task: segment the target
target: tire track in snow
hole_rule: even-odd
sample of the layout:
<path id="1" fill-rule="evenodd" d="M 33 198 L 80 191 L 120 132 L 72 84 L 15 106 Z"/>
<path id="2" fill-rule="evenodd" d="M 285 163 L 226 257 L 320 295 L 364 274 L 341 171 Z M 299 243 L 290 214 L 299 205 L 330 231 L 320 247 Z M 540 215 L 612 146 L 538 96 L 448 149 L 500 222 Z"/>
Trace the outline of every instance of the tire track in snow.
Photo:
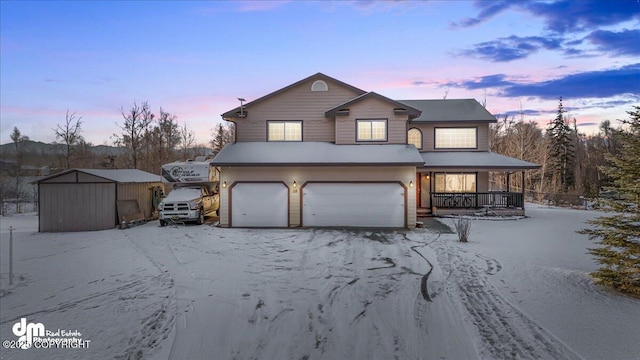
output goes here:
<path id="1" fill-rule="evenodd" d="M 546 330 L 537 324 L 505 299 L 498 292 L 472 262 L 460 254 L 464 252 L 458 246 L 446 241 L 441 241 L 431 244 L 438 254 L 440 265 L 449 269 L 450 275 L 447 281 L 446 290 L 452 295 L 457 297 L 468 314 L 468 318 L 475 326 L 479 336 L 482 341 L 480 345 L 482 357 L 488 359 L 505 358 L 524 359 L 581 359 L 577 354 Z M 483 272 L 488 275 L 493 275 L 502 268 L 498 261 L 481 256 L 477 256 L 487 262 L 487 269 Z"/>

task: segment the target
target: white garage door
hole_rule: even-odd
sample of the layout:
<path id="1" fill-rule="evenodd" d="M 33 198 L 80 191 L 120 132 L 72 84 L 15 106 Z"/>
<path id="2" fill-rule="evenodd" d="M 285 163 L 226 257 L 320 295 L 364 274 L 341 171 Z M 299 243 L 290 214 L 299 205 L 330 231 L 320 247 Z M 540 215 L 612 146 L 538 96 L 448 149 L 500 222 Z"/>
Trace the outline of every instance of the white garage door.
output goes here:
<path id="1" fill-rule="evenodd" d="M 288 227 L 288 188 L 283 183 L 241 183 L 235 185 L 232 190 L 231 199 L 232 203 L 231 216 L 231 226 L 236 227 Z"/>
<path id="2" fill-rule="evenodd" d="M 303 226 L 310 226 L 378 227 L 405 227 L 405 194 L 404 189 L 399 183 L 312 183 L 306 185 L 303 190 Z"/>

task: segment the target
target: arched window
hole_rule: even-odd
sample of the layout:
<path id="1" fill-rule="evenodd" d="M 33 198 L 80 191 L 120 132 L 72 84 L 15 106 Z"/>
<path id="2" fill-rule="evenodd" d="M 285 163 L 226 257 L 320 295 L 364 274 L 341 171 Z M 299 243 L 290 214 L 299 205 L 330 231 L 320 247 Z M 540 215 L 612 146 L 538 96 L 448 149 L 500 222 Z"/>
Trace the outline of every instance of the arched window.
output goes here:
<path id="1" fill-rule="evenodd" d="M 328 91 L 328 86 L 325 81 L 320 80 L 316 80 L 312 85 L 311 87 L 311 91 Z"/>
<path id="2" fill-rule="evenodd" d="M 420 130 L 416 128 L 412 128 L 408 130 L 407 136 L 407 140 L 408 144 L 412 144 L 418 149 L 422 149 L 422 134 Z"/>

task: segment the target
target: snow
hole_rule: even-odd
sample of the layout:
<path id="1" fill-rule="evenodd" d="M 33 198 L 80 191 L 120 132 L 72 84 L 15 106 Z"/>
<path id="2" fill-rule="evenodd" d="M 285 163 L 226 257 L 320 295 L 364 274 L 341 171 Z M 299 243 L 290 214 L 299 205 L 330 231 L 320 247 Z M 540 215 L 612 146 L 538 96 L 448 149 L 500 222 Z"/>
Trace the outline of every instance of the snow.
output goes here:
<path id="1" fill-rule="evenodd" d="M 226 359 L 482 359 L 505 358 L 538 359 L 640 359 L 640 301 L 595 286 L 587 274 L 597 267 L 586 250 L 593 245 L 585 236 L 574 232 L 599 213 L 528 205 L 525 219 L 493 221 L 473 218 L 470 243 L 457 243 L 455 234 L 419 229 L 412 231 L 379 231 L 324 229 L 223 229 L 208 225 L 161 227 L 155 222 L 124 230 L 72 233 L 37 233 L 37 215 L 26 214 L 0 218 L 0 340 L 16 340 L 11 328 L 22 316 L 53 329 L 79 330 L 91 342 L 88 349 L 1 349 L 0 358 L 23 359 L 105 359 L 109 358 L 192 359 L 211 357 Z M 14 226 L 14 285 L 8 285 L 8 226 Z"/>
<path id="2" fill-rule="evenodd" d="M 415 147 L 410 145 L 395 144 L 349 145 L 338 145 L 326 142 L 305 142 L 240 142 L 227 144 L 214 159 L 212 163 L 218 165 L 264 165 L 268 164 L 283 165 L 302 165 L 309 164 L 322 165 L 357 164 L 408 165 L 423 165 L 424 161 Z"/>

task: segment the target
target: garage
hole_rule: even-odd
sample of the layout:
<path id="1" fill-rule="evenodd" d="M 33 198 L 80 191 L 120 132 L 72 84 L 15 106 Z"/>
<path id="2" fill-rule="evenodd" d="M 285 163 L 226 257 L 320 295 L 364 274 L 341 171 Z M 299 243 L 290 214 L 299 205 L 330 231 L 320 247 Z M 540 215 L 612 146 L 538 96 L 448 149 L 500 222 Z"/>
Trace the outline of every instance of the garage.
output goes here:
<path id="1" fill-rule="evenodd" d="M 235 227 L 289 227 L 288 216 L 289 210 L 288 189 L 283 182 L 275 182 L 273 183 L 237 183 L 230 189 L 231 211 L 231 224 Z"/>
<path id="2" fill-rule="evenodd" d="M 313 227 L 332 226 L 343 227 L 399 228 L 406 227 L 405 188 L 396 182 L 391 183 L 307 183 L 302 190 L 302 225 Z"/>
<path id="3" fill-rule="evenodd" d="M 91 231 L 111 229 L 120 223 L 123 214 L 119 214 L 118 203 L 123 202 L 132 202 L 137 204 L 137 208 L 147 220 L 152 218 L 155 210 L 153 198 L 153 189 L 158 189 L 162 186 L 160 176 L 135 169 L 72 169 L 39 179 L 35 182 L 38 186 L 39 232 Z"/>

